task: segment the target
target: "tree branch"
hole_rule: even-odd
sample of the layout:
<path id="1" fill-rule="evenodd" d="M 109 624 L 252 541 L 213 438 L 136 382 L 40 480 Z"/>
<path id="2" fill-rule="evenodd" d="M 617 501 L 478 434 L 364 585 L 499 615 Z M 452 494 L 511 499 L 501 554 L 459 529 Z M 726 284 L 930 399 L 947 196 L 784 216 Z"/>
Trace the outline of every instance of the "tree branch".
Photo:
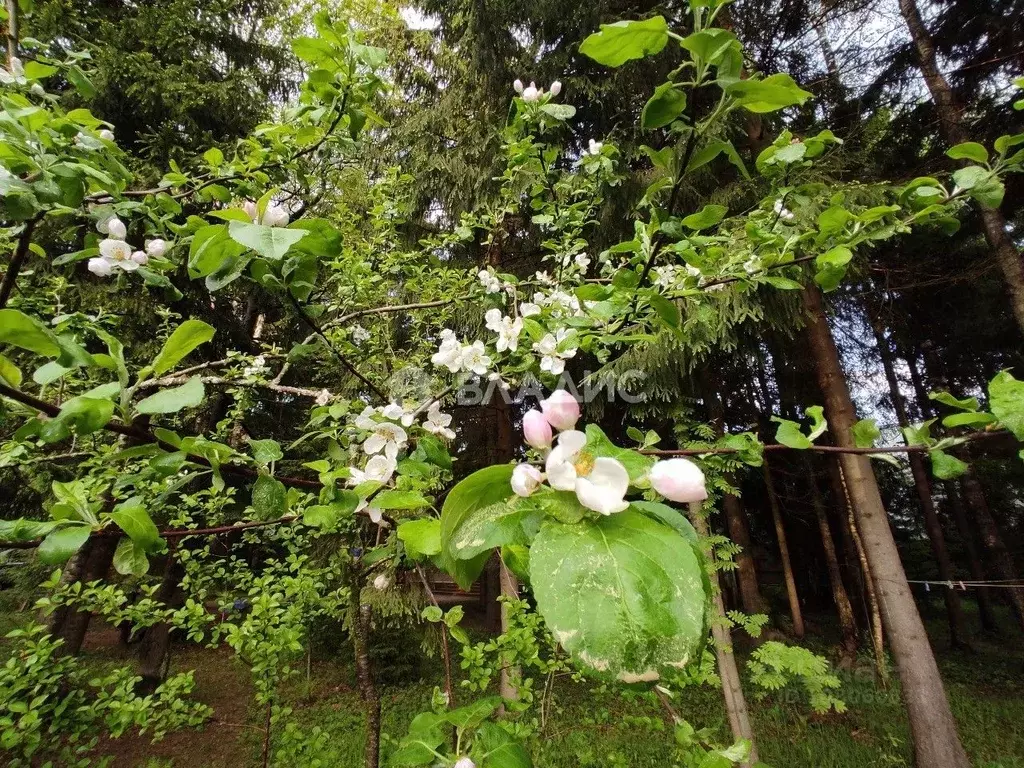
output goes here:
<path id="1" fill-rule="evenodd" d="M 21 268 L 29 252 L 32 236 L 36 226 L 45 216 L 45 212 L 39 212 L 32 218 L 25 222 L 24 228 L 18 238 L 16 247 L 0 288 L 0 310 L 6 306 L 14 287 Z"/>

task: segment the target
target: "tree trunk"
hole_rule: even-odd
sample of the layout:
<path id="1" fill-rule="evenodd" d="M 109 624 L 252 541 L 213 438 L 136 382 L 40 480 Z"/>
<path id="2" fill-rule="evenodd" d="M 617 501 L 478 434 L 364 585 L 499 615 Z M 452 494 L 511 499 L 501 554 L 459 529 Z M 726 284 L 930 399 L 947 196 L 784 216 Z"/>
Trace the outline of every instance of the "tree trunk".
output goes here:
<path id="1" fill-rule="evenodd" d="M 118 541 L 114 536 L 99 537 L 95 536 L 82 572 L 81 581 L 87 584 L 105 578 L 111 566 Z M 73 656 L 78 654 L 83 644 L 92 616 L 91 612 L 71 609 L 67 612 L 62 626 L 59 631 L 59 636 L 64 642 L 62 653 Z"/>
<path id="2" fill-rule="evenodd" d="M 730 633 L 725 620 L 726 613 L 718 582 L 718 571 L 710 568 L 708 574 L 711 584 L 716 617 L 711 623 L 719 676 L 722 682 L 724 701 L 732 733 L 735 740 L 745 739 L 750 741 L 751 751 L 746 766 L 756 765 L 758 761 L 756 742 L 733 650 Z M 700 537 L 705 538 L 709 535 L 707 523 L 702 515 L 700 503 L 689 503 L 689 518 Z"/>
<path id="3" fill-rule="evenodd" d="M 802 638 L 805 633 L 804 624 L 784 526 L 778 497 L 776 493 L 768 461 L 764 460 L 762 467 L 764 479 L 778 542 L 792 621 L 794 635 L 798 638 Z"/>
<path id="4" fill-rule="evenodd" d="M 164 679 L 164 662 L 168 655 L 172 630 L 172 626 L 166 622 L 161 622 L 148 628 L 145 632 L 140 648 L 140 672 L 141 680 L 136 689 L 142 695 L 151 694 Z M 173 551 L 169 555 L 161 583 L 153 598 L 167 608 L 177 609 L 183 603 L 184 593 L 181 586 L 184 570 Z"/>
<path id="5" fill-rule="evenodd" d="M 760 591 L 755 564 L 753 558 L 749 522 L 744 508 L 740 500 L 732 494 L 723 494 L 722 509 L 725 517 L 730 538 L 741 550 L 735 557 L 737 577 L 743 610 L 749 614 L 767 613 L 767 604 Z M 718 386 L 707 369 L 701 371 L 700 381 L 709 419 L 720 437 L 724 433 L 724 408 L 718 393 Z"/>
<path id="6" fill-rule="evenodd" d="M 948 81 L 939 69 L 934 42 L 922 19 L 916 0 L 899 0 L 899 6 L 915 46 L 920 69 L 933 100 L 943 134 L 949 144 L 954 145 L 967 141 L 968 137 L 963 118 L 964 111 Z M 1003 274 L 1018 327 L 1024 332 L 1024 264 L 1008 233 L 1005 219 L 999 209 L 979 204 L 986 239 Z"/>
<path id="7" fill-rule="evenodd" d="M 810 458 L 804 452 L 802 456 L 805 472 L 810 490 L 811 498 L 823 546 L 832 595 L 838 616 L 842 635 L 841 652 L 841 665 L 847 666 L 855 660 L 858 646 L 857 629 L 852 605 L 842 579 L 841 571 L 823 499 L 817 481 Z"/>
<path id="8" fill-rule="evenodd" d="M 992 515 L 978 478 L 973 469 L 968 469 L 961 479 L 965 497 L 973 510 L 982 542 L 988 552 L 997 574 L 1005 581 L 1019 582 L 1015 565 L 1011 554 L 1007 548 Z M 1020 627 L 1024 632 L 1024 587 L 1011 587 L 1006 589 L 1014 613 Z"/>
<path id="9" fill-rule="evenodd" d="M 932 494 L 931 485 L 922 453 L 908 453 L 908 459 L 915 488 L 933 554 L 937 562 L 940 578 L 947 585 L 941 587 L 947 611 L 951 647 L 963 649 L 970 648 L 965 618 L 959 596 L 952 584 L 956 577 Z M 893 404 L 900 427 L 908 427 L 910 422 L 904 398 L 900 391 L 894 365 L 894 356 L 876 308 L 869 303 L 867 307 Z"/>
<path id="10" fill-rule="evenodd" d="M 948 503 L 948 508 L 955 522 L 966 552 L 972 579 L 977 582 L 987 581 L 987 575 L 978 552 L 974 537 L 974 532 L 968 520 L 966 509 L 956 484 L 948 480 L 944 485 L 944 490 Z M 974 589 L 978 605 L 980 620 L 984 631 L 997 634 L 999 630 L 995 616 L 990 589 L 977 585 Z"/>
<path id="11" fill-rule="evenodd" d="M 357 682 L 364 705 L 366 720 L 366 734 L 364 746 L 364 768 L 379 768 L 381 715 L 381 702 L 379 693 L 376 687 L 368 647 L 371 628 L 372 615 L 370 606 L 362 604 L 361 595 L 363 578 L 355 571 L 357 566 L 353 565 L 353 572 L 350 582 L 350 630 L 356 667 Z"/>
<path id="12" fill-rule="evenodd" d="M 1018 582 L 1017 570 L 1012 556 L 1007 548 L 987 502 L 982 486 L 973 468 L 969 467 L 960 480 L 966 502 L 974 516 L 978 532 L 983 546 L 988 553 L 996 573 L 1004 580 Z M 945 373 L 933 347 L 929 345 L 923 345 L 922 353 L 926 363 L 926 373 L 942 389 L 948 388 Z M 1008 588 L 1006 591 L 1019 626 L 1024 631 L 1024 588 Z M 970 457 L 959 451 L 951 451 L 959 456 L 969 461 Z"/>
<path id="13" fill-rule="evenodd" d="M 67 585 L 78 581 L 82 578 L 84 569 L 93 545 L 95 541 L 95 537 L 90 537 L 75 553 L 64 566 L 59 583 L 58 589 Z M 61 634 L 68 615 L 72 610 L 68 605 L 62 605 L 54 610 L 46 619 L 46 624 L 49 634 L 56 638 Z"/>
<path id="14" fill-rule="evenodd" d="M 508 701 L 514 701 L 518 699 L 518 690 L 514 682 L 521 673 L 518 667 L 510 669 L 503 665 L 500 675 L 499 691 L 502 698 Z M 512 599 L 519 599 L 518 581 L 502 561 L 500 567 L 500 586 L 502 595 Z M 506 603 L 501 604 L 501 628 L 503 633 L 508 632 L 510 627 L 509 618 L 509 609 Z"/>
<path id="15" fill-rule="evenodd" d="M 943 488 L 948 506 L 959 532 L 967 556 L 972 578 L 976 581 L 986 581 L 988 577 L 978 551 L 975 528 L 970 523 L 960 491 L 954 481 L 944 481 Z M 916 360 L 916 355 L 906 354 L 904 358 L 908 368 L 922 419 L 930 418 L 933 414 L 925 385 Z M 988 632 L 998 632 L 998 626 L 995 617 L 990 590 L 985 587 L 976 587 L 975 592 L 977 599 L 982 627 Z M 980 500 L 987 510 L 983 493 L 979 492 Z M 934 367 L 938 361 L 931 355 L 930 361 Z"/>
<path id="16" fill-rule="evenodd" d="M 858 529 L 862 538 L 872 580 L 880 597 L 880 606 L 901 681 L 903 697 L 907 706 L 918 768 L 969 768 L 970 764 L 960 741 L 935 659 L 905 575 L 869 459 L 861 454 L 840 454 L 840 460 Z M 807 331 L 826 413 L 834 439 L 840 447 L 854 447 L 851 429 L 857 418 L 850 393 L 825 313 L 822 294 L 815 285 L 804 288 L 803 298 L 808 317 Z"/>

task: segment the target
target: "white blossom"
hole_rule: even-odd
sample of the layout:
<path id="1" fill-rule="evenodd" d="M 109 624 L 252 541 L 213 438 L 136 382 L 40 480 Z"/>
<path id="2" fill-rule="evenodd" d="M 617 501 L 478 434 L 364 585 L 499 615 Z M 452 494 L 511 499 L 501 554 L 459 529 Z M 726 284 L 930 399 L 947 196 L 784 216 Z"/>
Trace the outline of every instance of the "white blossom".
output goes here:
<path id="1" fill-rule="evenodd" d="M 350 474 L 348 480 L 349 485 L 355 486 L 367 481 L 374 481 L 385 484 L 390 481 L 398 465 L 395 460 L 384 455 L 378 454 L 370 458 L 367 462 L 364 469 L 349 467 Z"/>
<path id="2" fill-rule="evenodd" d="M 541 484 L 543 482 L 544 476 L 537 468 L 529 464 L 523 463 L 516 466 L 513 471 L 510 483 L 514 493 L 521 497 L 527 497 L 533 494 Z"/>
<path id="3" fill-rule="evenodd" d="M 106 129 L 102 129 L 97 132 L 98 138 L 111 142 L 115 141 L 115 135 L 112 130 Z"/>
<path id="4" fill-rule="evenodd" d="M 390 584 L 390 578 L 385 574 L 378 574 L 373 581 L 373 585 L 375 589 L 382 591 L 386 589 Z"/>
<path id="5" fill-rule="evenodd" d="M 130 272 L 136 270 L 140 265 L 132 258 L 133 252 L 130 245 L 123 240 L 110 237 L 99 242 L 100 259 L 107 261 L 111 269 L 107 271 L 99 267 L 89 266 L 90 270 L 96 274 L 109 275 L 115 268 Z"/>
<path id="6" fill-rule="evenodd" d="M 131 258 L 134 262 L 140 266 L 144 266 L 148 264 L 149 258 L 148 254 L 142 250 L 137 250 L 132 253 Z"/>
<path id="7" fill-rule="evenodd" d="M 451 329 L 443 329 L 441 336 L 442 340 L 438 350 L 431 358 L 433 364 L 440 367 L 447 367 L 450 372 L 455 373 L 461 370 L 462 364 L 462 346 L 455 334 Z"/>
<path id="8" fill-rule="evenodd" d="M 379 453 L 383 450 L 385 457 L 395 461 L 399 452 L 407 443 L 407 435 L 404 429 L 399 425 L 386 421 L 376 423 L 371 435 L 363 442 L 363 450 L 370 455 Z"/>
<path id="9" fill-rule="evenodd" d="M 491 270 L 479 270 L 478 278 L 487 293 L 496 293 L 501 292 L 503 288 L 501 281 Z"/>
<path id="10" fill-rule="evenodd" d="M 520 315 L 524 318 L 540 314 L 541 308 L 537 303 L 524 302 L 519 305 Z"/>
<path id="11" fill-rule="evenodd" d="M 590 138 L 588 145 L 588 153 L 593 156 L 600 155 L 603 148 L 603 143 Z"/>
<path id="12" fill-rule="evenodd" d="M 560 81 L 556 80 L 550 84 L 549 91 L 552 96 L 558 96 L 562 89 L 562 85 Z"/>
<path id="13" fill-rule="evenodd" d="M 259 355 L 253 359 L 252 364 L 243 368 L 243 375 L 248 378 L 260 375 L 267 371 L 266 361 L 264 355 Z"/>
<path id="14" fill-rule="evenodd" d="M 514 90 L 517 94 L 521 94 L 524 90 L 524 85 L 521 79 L 516 79 L 513 83 Z"/>
<path id="15" fill-rule="evenodd" d="M 484 343 L 477 339 L 473 344 L 463 347 L 461 354 L 461 359 L 460 364 L 462 369 L 481 375 L 487 374 L 487 370 L 491 363 L 491 358 L 486 355 Z"/>
<path id="16" fill-rule="evenodd" d="M 325 388 L 320 390 L 320 391 L 315 399 L 315 404 L 319 406 L 324 406 L 331 402 L 333 395 L 328 389 Z"/>
<path id="17" fill-rule="evenodd" d="M 89 258 L 87 266 L 88 270 L 94 274 L 101 277 L 106 277 L 111 275 L 115 268 L 113 262 L 101 257 Z"/>
<path id="18" fill-rule="evenodd" d="M 463 756 L 458 759 L 451 768 L 477 768 L 475 763 L 473 762 L 471 758 L 467 756 Z"/>
<path id="19" fill-rule="evenodd" d="M 486 327 L 499 335 L 496 344 L 496 348 L 499 353 L 506 350 L 516 351 L 518 347 L 518 340 L 523 328 L 523 322 L 521 318 L 513 319 L 508 316 L 502 316 L 500 309 L 492 308 L 485 315 Z"/>
<path id="20" fill-rule="evenodd" d="M 560 328 L 554 334 L 548 333 L 538 342 L 534 343 L 533 349 L 542 356 L 540 368 L 555 375 L 561 374 L 565 367 L 565 360 L 574 357 L 577 351 L 576 347 L 567 347 L 563 349 L 558 348 L 569 336 L 571 332 L 565 328 Z"/>
<path id="21" fill-rule="evenodd" d="M 786 208 L 784 207 L 782 199 L 777 199 L 774 204 L 773 209 L 780 219 L 791 223 L 795 218 L 794 214 Z"/>
<path id="22" fill-rule="evenodd" d="M 99 232 L 108 236 L 113 239 L 124 240 L 127 235 L 126 225 L 114 214 L 98 221 L 96 227 Z"/>
<path id="23" fill-rule="evenodd" d="M 439 402 L 433 402 L 427 412 L 427 418 L 423 425 L 424 429 L 433 434 L 439 435 L 447 439 L 454 439 L 456 436 L 455 432 L 449 428 L 452 418 L 450 414 L 441 413 Z"/>
<path id="24" fill-rule="evenodd" d="M 586 434 L 576 430 L 568 430 L 559 434 L 558 443 L 548 456 L 545 468 L 549 484 L 557 490 L 575 491 L 580 504 L 603 515 L 608 515 L 625 510 L 630 504 L 625 499 L 629 484 L 628 472 L 619 461 L 606 457 L 592 457 L 583 450 L 587 441 Z"/>
<path id="25" fill-rule="evenodd" d="M 591 260 L 586 253 L 580 253 L 575 256 L 575 262 L 582 270 L 586 271 L 590 264 Z"/>
<path id="26" fill-rule="evenodd" d="M 536 86 L 534 82 L 531 82 L 529 86 L 524 88 L 521 94 L 524 101 L 529 102 L 536 102 L 540 99 L 541 91 Z"/>

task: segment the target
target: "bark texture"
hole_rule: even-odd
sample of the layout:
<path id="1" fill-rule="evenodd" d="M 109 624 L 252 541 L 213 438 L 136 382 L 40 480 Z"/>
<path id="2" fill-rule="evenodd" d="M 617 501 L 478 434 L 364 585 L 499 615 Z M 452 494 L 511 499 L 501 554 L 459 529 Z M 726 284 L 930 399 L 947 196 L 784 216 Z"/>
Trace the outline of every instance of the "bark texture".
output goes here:
<path id="1" fill-rule="evenodd" d="M 81 580 L 87 584 L 105 578 L 110 569 L 117 544 L 116 537 L 94 537 L 81 574 Z M 64 641 L 62 653 L 73 656 L 77 655 L 81 649 L 93 614 L 89 611 L 69 609 L 65 615 L 63 623 L 56 634 Z"/>
<path id="2" fill-rule="evenodd" d="M 961 743 L 932 649 L 908 584 L 869 459 L 862 454 L 841 454 L 840 459 L 858 531 L 862 537 L 870 574 L 878 593 L 881 610 L 902 685 L 902 694 L 907 707 L 918 768 L 969 768 L 970 764 Z M 802 294 L 808 316 L 807 332 L 831 430 L 837 444 L 844 447 L 854 447 L 851 429 L 857 419 L 852 399 L 826 317 L 821 293 L 816 286 L 808 286 Z"/>
<path id="3" fill-rule="evenodd" d="M 719 676 L 722 682 L 724 701 L 732 733 L 735 740 L 748 739 L 751 745 L 751 751 L 748 761 L 744 766 L 757 765 L 758 759 L 756 743 L 748 709 L 742 687 L 733 649 L 730 633 L 725 622 L 715 619 L 712 623 L 712 632 Z M 725 618 L 726 613 L 719 586 L 718 572 L 710 569 L 709 576 L 713 593 L 713 607 L 716 619 Z M 701 504 L 690 502 L 688 515 L 697 533 L 702 537 L 707 537 L 709 533 L 707 523 L 701 513 Z"/>
<path id="4" fill-rule="evenodd" d="M 934 102 L 943 135 L 950 145 L 957 145 L 968 140 L 964 117 L 964 110 L 948 81 L 939 68 L 934 42 L 921 16 L 916 0 L 899 0 L 899 6 L 914 44 L 920 70 Z M 1011 302 L 1012 309 L 1019 328 L 1024 332 L 1024 263 L 1019 252 L 1008 234 L 1006 221 L 999 209 L 979 204 L 986 239 L 1003 274 Z"/>
<path id="5" fill-rule="evenodd" d="M 793 571 L 785 529 L 782 517 L 781 508 L 772 477 L 769 464 L 766 459 L 762 465 L 764 478 L 778 543 L 792 622 L 794 635 L 798 638 L 803 638 L 805 630 L 796 582 Z"/>

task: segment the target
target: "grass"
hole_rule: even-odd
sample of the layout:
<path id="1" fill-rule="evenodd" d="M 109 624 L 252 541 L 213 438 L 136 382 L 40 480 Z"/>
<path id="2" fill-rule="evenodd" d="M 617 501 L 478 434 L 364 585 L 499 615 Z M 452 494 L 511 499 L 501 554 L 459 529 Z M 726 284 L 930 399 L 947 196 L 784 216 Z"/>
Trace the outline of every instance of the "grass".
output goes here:
<path id="1" fill-rule="evenodd" d="M 913 765 L 908 728 L 897 684 L 883 691 L 874 684 L 871 659 L 864 657 L 852 670 L 840 672 L 847 714 L 812 715 L 800 697 L 786 692 L 750 702 L 762 760 L 778 768 L 881 768 Z M 658 704 L 646 695 L 565 680 L 554 685 L 549 718 L 544 733 L 531 744 L 536 768 L 669 768 L 673 735 Z M 252 707 L 247 669 L 227 652 L 176 647 L 172 670 L 196 669 L 197 696 L 215 708 L 214 721 L 198 732 L 174 733 L 157 745 L 135 736 L 102 744 L 102 754 L 115 754 L 115 765 L 136 768 L 218 768 L 259 765 L 263 713 Z M 1024 678 L 1024 653 L 1007 617 L 1002 641 L 977 641 L 975 653 L 953 653 L 946 648 L 945 630 L 940 616 L 928 624 L 963 741 L 974 765 L 985 768 L 1024 768 Z M 287 697 L 297 724 L 304 730 L 318 725 L 327 735 L 316 751 L 288 760 L 289 768 L 311 768 L 316 765 L 358 768 L 361 763 L 364 730 L 362 712 L 350 665 L 322 659 L 312 665 L 312 685 L 307 693 L 303 678 L 290 686 Z M 384 750 L 385 758 L 414 715 L 427 708 L 439 674 L 435 670 L 423 679 L 382 687 Z M 718 690 L 688 690 L 676 700 L 677 710 L 697 727 L 712 727 L 725 742 L 728 729 Z M 126 662 L 111 632 L 93 632 L 85 650 L 87 661 L 99 669 Z M 823 641 L 811 639 L 807 644 L 821 652 Z"/>

